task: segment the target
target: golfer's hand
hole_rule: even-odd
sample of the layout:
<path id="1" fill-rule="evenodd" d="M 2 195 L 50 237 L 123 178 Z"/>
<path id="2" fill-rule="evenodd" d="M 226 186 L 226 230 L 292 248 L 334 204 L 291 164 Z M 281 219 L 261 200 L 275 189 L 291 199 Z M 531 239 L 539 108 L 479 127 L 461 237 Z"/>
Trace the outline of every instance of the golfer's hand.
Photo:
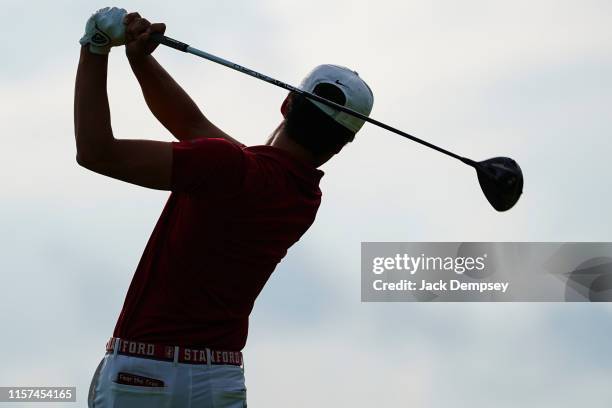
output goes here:
<path id="1" fill-rule="evenodd" d="M 159 23 L 151 24 L 148 20 L 143 18 L 137 13 L 128 13 L 124 19 L 124 23 L 126 26 L 126 54 L 131 59 L 137 59 L 151 54 L 156 49 L 159 44 L 157 42 L 150 40 L 150 35 L 155 32 L 163 34 L 165 32 L 166 28 L 165 24 Z"/>
<path id="2" fill-rule="evenodd" d="M 89 49 L 92 53 L 105 55 L 110 52 L 111 47 L 125 45 L 125 26 L 123 22 L 124 17 L 127 13 L 125 9 L 114 7 L 107 7 L 97 11 L 88 19 L 85 29 L 85 33 L 79 41 L 81 45 L 89 45 Z"/>

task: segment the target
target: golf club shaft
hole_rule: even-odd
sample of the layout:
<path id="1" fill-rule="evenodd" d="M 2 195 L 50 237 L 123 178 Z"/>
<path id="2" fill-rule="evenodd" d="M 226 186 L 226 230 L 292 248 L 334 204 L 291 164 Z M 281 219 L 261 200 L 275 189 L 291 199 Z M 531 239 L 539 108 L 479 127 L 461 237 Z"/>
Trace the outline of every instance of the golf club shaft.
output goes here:
<path id="1" fill-rule="evenodd" d="M 193 47 L 189 45 L 158 33 L 152 33 L 151 39 L 159 43 L 183 52 L 189 53 L 219 64 L 287 90 L 324 104 L 392 132 L 461 161 L 473 167 L 478 168 L 478 163 L 470 159 L 461 156 L 402 131 L 385 124 L 360 113 L 309 92 L 300 89 L 237 64 Z"/>

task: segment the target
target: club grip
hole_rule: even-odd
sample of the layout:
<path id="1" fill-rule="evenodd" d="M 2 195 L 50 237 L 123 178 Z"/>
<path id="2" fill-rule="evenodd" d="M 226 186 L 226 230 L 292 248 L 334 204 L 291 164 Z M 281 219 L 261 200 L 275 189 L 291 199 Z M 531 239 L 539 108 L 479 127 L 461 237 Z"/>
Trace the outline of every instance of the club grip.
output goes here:
<path id="1" fill-rule="evenodd" d="M 181 51 L 186 52 L 189 45 L 174 39 L 167 37 L 160 33 L 151 33 L 150 39 L 159 43 L 178 50 Z"/>

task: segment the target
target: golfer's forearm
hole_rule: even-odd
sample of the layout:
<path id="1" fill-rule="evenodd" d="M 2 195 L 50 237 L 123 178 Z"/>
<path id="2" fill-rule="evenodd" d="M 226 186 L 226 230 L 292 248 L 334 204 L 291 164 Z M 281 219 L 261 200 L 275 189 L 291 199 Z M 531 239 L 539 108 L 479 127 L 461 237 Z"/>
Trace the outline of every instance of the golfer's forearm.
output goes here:
<path id="1" fill-rule="evenodd" d="M 86 48 L 82 46 L 75 84 L 74 117 L 75 133 L 77 152 L 77 160 L 82 161 L 96 160 L 104 155 L 111 147 L 114 138 L 112 132 L 110 117 L 110 112 L 106 87 L 107 83 L 108 56 L 92 54 Z"/>
<path id="2" fill-rule="evenodd" d="M 131 67 L 141 87 L 146 103 L 156 118 L 179 140 L 185 140 L 197 137 L 197 131 L 206 124 L 207 120 L 196 104 L 190 97 L 162 66 L 157 62 L 153 56 L 149 55 L 138 59 L 129 58 Z"/>

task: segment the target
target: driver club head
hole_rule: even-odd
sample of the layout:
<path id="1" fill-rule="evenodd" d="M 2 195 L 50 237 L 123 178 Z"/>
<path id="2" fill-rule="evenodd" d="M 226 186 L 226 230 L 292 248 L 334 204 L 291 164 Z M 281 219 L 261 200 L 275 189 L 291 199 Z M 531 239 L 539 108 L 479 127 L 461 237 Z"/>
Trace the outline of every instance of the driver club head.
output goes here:
<path id="1" fill-rule="evenodd" d="M 479 183 L 484 194 L 488 201 L 496 210 L 501 212 L 506 211 L 513 207 L 519 199 L 522 193 L 523 185 L 523 175 L 520 166 L 513 159 L 505 157 L 495 157 L 478 163 L 475 167 L 477 172 Z"/>

